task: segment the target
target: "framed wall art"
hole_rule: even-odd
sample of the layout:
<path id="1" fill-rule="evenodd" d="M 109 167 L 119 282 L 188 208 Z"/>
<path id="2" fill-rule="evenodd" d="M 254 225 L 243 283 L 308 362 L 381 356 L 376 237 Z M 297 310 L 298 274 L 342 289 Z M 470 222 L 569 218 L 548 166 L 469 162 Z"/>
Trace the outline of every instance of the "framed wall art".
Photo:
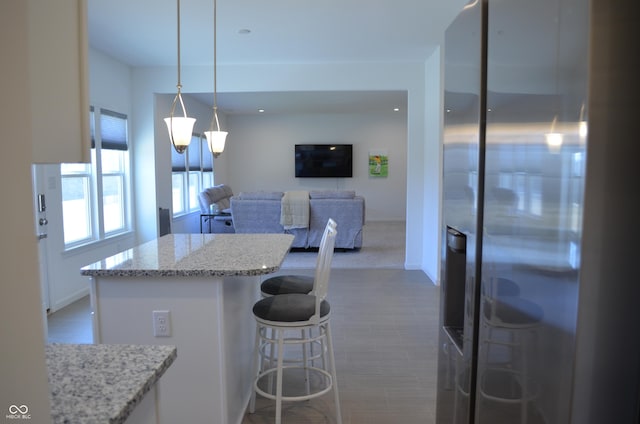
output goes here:
<path id="1" fill-rule="evenodd" d="M 369 177 L 388 177 L 388 152 L 385 150 L 374 150 L 369 152 Z"/>

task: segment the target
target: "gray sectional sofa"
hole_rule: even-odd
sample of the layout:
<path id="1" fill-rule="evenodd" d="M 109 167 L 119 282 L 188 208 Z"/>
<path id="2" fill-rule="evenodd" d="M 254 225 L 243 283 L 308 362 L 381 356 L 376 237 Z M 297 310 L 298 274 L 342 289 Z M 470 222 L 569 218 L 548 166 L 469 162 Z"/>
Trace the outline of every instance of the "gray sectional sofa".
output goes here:
<path id="1" fill-rule="evenodd" d="M 308 227 L 287 229 L 281 224 L 282 203 L 285 192 L 244 192 L 233 196 L 230 201 L 233 221 L 236 233 L 289 233 L 295 236 L 292 248 L 314 248 L 318 247 L 328 219 L 333 218 L 338 224 L 338 231 L 335 248 L 354 249 L 361 247 L 363 238 L 362 232 L 365 219 L 365 206 L 364 197 L 356 195 L 354 191 L 346 190 L 334 191 L 308 191 Z"/>

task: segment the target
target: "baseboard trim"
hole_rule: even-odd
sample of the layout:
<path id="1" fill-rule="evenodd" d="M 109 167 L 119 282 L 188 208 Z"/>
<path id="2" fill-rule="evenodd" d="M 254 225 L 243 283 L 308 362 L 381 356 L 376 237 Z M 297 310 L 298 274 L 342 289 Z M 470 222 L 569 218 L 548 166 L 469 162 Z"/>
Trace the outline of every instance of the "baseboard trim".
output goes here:
<path id="1" fill-rule="evenodd" d="M 54 304 L 50 305 L 50 309 L 49 313 L 53 313 L 81 299 L 89 294 L 89 287 L 78 291 L 58 301 Z"/>

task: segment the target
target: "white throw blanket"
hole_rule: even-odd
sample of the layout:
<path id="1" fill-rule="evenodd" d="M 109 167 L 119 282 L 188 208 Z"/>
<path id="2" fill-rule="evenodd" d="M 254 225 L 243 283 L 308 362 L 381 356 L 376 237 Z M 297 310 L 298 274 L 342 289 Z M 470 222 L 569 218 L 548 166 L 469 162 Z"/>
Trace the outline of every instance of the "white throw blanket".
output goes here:
<path id="1" fill-rule="evenodd" d="M 308 228 L 309 224 L 309 191 L 287 191 L 282 198 L 281 205 L 281 216 L 280 223 L 285 229 Z"/>

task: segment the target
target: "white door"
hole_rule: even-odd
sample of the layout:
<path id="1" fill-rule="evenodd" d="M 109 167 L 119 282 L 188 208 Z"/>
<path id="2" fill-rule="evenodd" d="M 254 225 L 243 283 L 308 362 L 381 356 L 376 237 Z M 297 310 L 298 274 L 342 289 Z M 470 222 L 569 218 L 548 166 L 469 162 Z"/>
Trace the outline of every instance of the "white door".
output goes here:
<path id="1" fill-rule="evenodd" d="M 42 299 L 42 310 L 45 326 L 45 341 L 47 337 L 46 317 L 50 309 L 50 294 L 48 270 L 48 229 L 47 208 L 47 189 L 43 165 L 32 165 L 32 172 L 33 202 L 35 220 L 34 225 L 34 234 L 38 241 L 39 269 L 40 280 Z"/>

